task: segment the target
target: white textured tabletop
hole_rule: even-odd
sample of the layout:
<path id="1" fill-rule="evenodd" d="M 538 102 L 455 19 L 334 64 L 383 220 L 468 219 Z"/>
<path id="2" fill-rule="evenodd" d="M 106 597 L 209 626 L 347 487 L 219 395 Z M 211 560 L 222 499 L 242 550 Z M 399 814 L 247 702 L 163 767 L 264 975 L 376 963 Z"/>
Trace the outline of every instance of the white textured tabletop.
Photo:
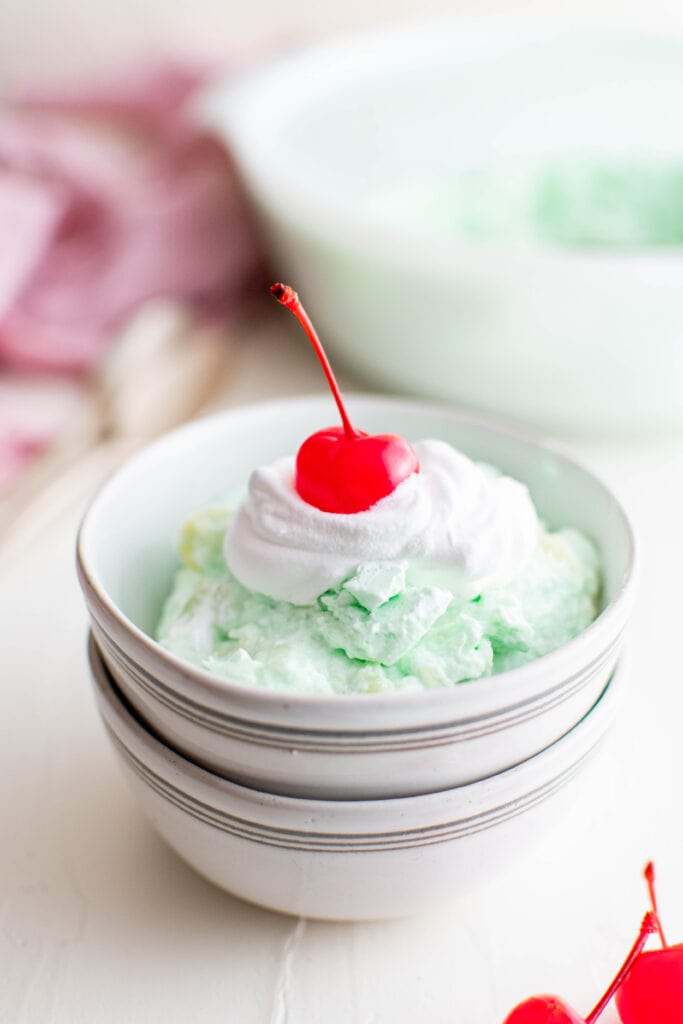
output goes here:
<path id="1" fill-rule="evenodd" d="M 418 919 L 355 925 L 299 922 L 242 904 L 195 875 L 155 835 L 128 793 L 95 712 L 85 660 L 86 619 L 74 573 L 74 537 L 83 502 L 81 496 L 0 564 L 0 1023 L 7 1024 L 317 1024 L 498 1024 L 517 1000 L 540 990 L 557 992 L 586 1013 L 633 939 L 645 902 L 640 870 L 648 856 L 657 859 L 664 919 L 672 938 L 683 941 L 683 744 L 683 670 L 680 666 L 683 493 L 683 437 L 677 441 L 571 446 L 623 496 L 640 538 L 642 579 L 631 635 L 631 685 L 620 719 L 601 755 L 601 772 L 590 803 L 580 806 L 531 853 L 481 889 Z M 322 382 L 305 346 L 270 329 L 253 333 L 227 389 L 225 405 L 274 394 L 320 390 Z"/>

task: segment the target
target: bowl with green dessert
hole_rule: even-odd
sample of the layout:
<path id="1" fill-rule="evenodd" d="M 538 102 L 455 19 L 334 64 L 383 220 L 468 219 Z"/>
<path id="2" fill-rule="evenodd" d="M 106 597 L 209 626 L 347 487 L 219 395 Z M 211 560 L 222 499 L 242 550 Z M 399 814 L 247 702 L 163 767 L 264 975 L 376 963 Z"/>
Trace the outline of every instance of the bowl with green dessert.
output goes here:
<path id="1" fill-rule="evenodd" d="M 96 641 L 118 688 L 156 735 L 197 764 L 237 783 L 291 796 L 361 800 L 432 792 L 482 779 L 521 763 L 565 735 L 596 703 L 619 659 L 634 589 L 634 546 L 628 519 L 608 487 L 562 452 L 486 419 L 430 403 L 360 395 L 349 399 L 349 414 L 372 438 L 392 431 L 410 440 L 421 465 L 369 510 L 350 513 L 318 510 L 295 493 L 293 454 L 312 430 L 333 418 L 329 398 L 313 396 L 234 409 L 183 427 L 134 456 L 101 490 L 83 520 L 78 543 L 78 569 Z"/>

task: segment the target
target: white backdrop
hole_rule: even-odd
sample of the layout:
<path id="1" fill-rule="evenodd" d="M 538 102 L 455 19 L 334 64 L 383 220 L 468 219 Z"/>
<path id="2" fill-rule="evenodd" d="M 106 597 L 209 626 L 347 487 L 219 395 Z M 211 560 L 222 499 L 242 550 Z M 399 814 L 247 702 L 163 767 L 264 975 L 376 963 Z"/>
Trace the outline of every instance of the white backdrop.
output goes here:
<path id="1" fill-rule="evenodd" d="M 570 16 L 616 24 L 637 18 L 653 25 L 663 24 L 683 28 L 683 4 L 678 0 L 650 0 L 645 6 L 641 0 L 550 0 L 288 0 L 205 0 L 0 0 L 0 84 L 23 77 L 93 68 L 142 52 L 185 49 L 220 52 L 268 40 L 283 47 L 337 31 L 346 31 L 388 20 L 426 15 L 505 16 L 542 15 L 553 20 Z"/>

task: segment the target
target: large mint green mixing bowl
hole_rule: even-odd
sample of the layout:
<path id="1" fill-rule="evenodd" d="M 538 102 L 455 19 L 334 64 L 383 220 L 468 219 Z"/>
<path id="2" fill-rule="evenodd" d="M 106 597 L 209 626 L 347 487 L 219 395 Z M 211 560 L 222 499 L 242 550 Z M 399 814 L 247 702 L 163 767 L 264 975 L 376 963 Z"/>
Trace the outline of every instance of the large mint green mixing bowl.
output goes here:
<path id="1" fill-rule="evenodd" d="M 449 216 L 449 186 L 466 168 L 491 167 L 504 182 L 505 169 L 577 158 L 615 163 L 647 160 L 682 169 L 683 38 L 618 32 L 475 28 L 443 23 L 381 30 L 291 54 L 205 96 L 202 114 L 231 148 L 269 244 L 273 272 L 298 288 L 323 334 L 342 359 L 379 386 L 456 401 L 554 430 L 606 434 L 667 430 L 683 425 L 683 250 L 677 246 L 585 250 L 527 241 L 474 241 L 441 229 Z"/>

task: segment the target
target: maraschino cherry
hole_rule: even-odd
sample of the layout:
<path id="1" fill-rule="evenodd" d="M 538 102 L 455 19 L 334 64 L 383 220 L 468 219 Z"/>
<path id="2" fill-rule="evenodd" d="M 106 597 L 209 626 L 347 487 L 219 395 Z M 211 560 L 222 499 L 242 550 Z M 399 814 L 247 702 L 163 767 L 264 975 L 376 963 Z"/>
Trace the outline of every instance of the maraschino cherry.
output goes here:
<path id="1" fill-rule="evenodd" d="M 314 433 L 303 442 L 297 454 L 295 488 L 305 502 L 325 512 L 350 514 L 365 511 L 395 490 L 398 485 L 419 469 L 417 457 L 409 443 L 401 437 L 389 434 L 369 435 L 354 428 L 349 419 L 335 378 L 318 336 L 295 291 L 288 285 L 276 283 L 270 289 L 272 295 L 296 316 L 309 338 L 321 364 L 341 416 L 342 426 L 332 426 Z"/>
<path id="2" fill-rule="evenodd" d="M 603 996 L 585 1019 L 557 996 L 541 995 L 530 998 L 521 1003 L 506 1017 L 504 1024 L 595 1024 L 636 963 L 649 936 L 657 930 L 657 919 L 655 913 L 647 913 L 643 919 L 638 937 L 613 981 Z M 638 1024 L 645 1024 L 645 1018 L 641 1018 Z M 634 1017 L 628 1024 L 636 1024 Z"/>
<path id="3" fill-rule="evenodd" d="M 667 944 L 662 927 L 656 900 L 654 866 L 651 862 L 646 865 L 644 872 L 657 929 L 663 948 L 648 951 L 639 956 L 624 981 L 616 996 L 616 1005 L 623 1024 L 683 1024 L 683 944 L 671 946 Z"/>

